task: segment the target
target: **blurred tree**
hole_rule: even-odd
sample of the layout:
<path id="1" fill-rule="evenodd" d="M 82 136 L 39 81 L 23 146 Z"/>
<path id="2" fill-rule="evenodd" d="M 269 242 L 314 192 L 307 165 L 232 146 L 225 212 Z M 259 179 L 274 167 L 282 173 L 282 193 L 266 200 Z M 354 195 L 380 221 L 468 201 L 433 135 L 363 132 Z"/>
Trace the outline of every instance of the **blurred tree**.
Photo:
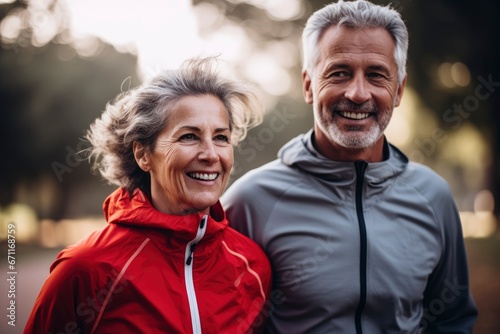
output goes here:
<path id="1" fill-rule="evenodd" d="M 76 41 L 71 38 L 67 29 L 66 13 L 59 1 L 52 1 L 42 8 L 35 2 L 16 1 L 10 4 L 0 4 L 0 19 L 2 43 L 0 51 L 0 99 L 2 103 L 0 117 L 0 140 L 3 154 L 0 183 L 0 205 L 5 206 L 15 201 L 30 205 L 41 218 L 59 219 L 85 212 L 99 214 L 104 194 L 110 190 L 104 190 L 98 178 L 89 174 L 89 164 L 78 159 L 77 152 L 89 146 L 81 139 L 92 120 L 100 115 L 106 103 L 118 94 L 125 79 L 129 76 L 125 89 L 137 83 L 137 60 L 135 55 L 121 53 L 102 41 L 91 37 Z M 101 196 L 90 193 L 82 194 L 83 189 L 89 189 L 91 183 Z"/>
<path id="2" fill-rule="evenodd" d="M 500 134 L 498 130 L 499 121 L 493 114 L 500 105 L 500 66 L 497 60 L 500 55 L 500 45 L 498 41 L 500 26 L 496 17 L 496 3 L 492 0 L 468 1 L 441 0 L 443 1 L 406 1 L 404 11 L 410 32 L 409 72 L 410 84 L 414 86 L 423 101 L 436 115 L 440 126 L 449 137 L 463 132 L 470 127 L 483 137 L 487 146 L 484 160 L 474 162 L 481 165 L 483 178 L 481 186 L 491 191 L 495 199 L 495 212 L 498 218 L 500 211 Z M 474 155 L 460 159 L 455 158 L 467 143 L 463 143 L 460 147 L 437 143 L 433 157 L 433 164 L 446 157 L 446 168 L 454 170 L 455 193 L 464 195 L 465 191 L 476 192 L 482 189 L 467 187 L 467 180 L 474 175 L 469 175 L 463 165 L 473 163 Z"/>

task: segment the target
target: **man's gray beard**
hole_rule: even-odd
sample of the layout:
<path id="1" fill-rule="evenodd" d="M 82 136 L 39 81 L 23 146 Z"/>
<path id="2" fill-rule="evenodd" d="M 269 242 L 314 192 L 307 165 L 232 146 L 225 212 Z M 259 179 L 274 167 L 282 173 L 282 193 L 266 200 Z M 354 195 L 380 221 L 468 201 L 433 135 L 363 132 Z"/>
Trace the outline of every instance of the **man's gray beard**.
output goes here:
<path id="1" fill-rule="evenodd" d="M 370 147 L 375 144 L 375 143 L 383 134 L 378 124 L 373 124 L 367 133 L 354 133 L 349 131 L 345 133 L 340 130 L 336 123 L 334 123 L 329 125 L 327 130 L 330 137 L 333 141 L 341 146 L 346 148 L 359 149 Z M 359 131 L 358 127 L 352 127 L 347 130 Z"/>
<path id="2" fill-rule="evenodd" d="M 378 119 L 377 123 L 373 124 L 367 133 L 352 133 L 355 131 L 359 131 L 363 128 L 356 126 L 351 126 L 344 130 L 347 132 L 342 132 L 336 123 L 329 124 L 327 130 L 330 137 L 334 142 L 345 148 L 359 149 L 371 147 L 383 134 L 391 118 L 391 112 L 385 113 L 382 116 L 377 107 L 373 102 L 369 102 L 361 104 L 357 104 L 347 101 L 343 101 L 331 107 L 331 113 L 335 115 L 335 110 L 348 110 L 362 112 L 374 113 L 376 117 L 383 117 Z"/>

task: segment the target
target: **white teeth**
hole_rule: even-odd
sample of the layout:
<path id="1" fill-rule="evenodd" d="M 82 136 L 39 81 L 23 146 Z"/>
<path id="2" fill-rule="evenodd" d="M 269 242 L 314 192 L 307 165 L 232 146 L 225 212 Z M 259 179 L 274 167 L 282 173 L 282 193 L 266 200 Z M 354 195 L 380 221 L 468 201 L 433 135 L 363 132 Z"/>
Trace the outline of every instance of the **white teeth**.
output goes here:
<path id="1" fill-rule="evenodd" d="M 196 179 L 204 180 L 209 181 L 217 179 L 218 173 L 209 173 L 211 174 L 205 173 L 189 173 L 189 176 Z"/>
<path id="2" fill-rule="evenodd" d="M 351 119 L 358 119 L 356 120 L 364 119 L 368 117 L 369 117 L 369 113 L 363 113 L 345 112 L 341 112 L 341 115 L 344 117 Z"/>

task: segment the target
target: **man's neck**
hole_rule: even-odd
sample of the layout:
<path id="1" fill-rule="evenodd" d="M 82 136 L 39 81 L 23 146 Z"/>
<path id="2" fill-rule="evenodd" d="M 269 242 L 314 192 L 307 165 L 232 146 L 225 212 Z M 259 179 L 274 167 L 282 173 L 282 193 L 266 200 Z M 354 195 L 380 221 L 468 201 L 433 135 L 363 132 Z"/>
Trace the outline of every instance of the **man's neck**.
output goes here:
<path id="1" fill-rule="evenodd" d="M 315 131 L 313 132 L 312 141 L 313 145 L 318 152 L 327 158 L 334 161 L 344 162 L 365 161 L 370 163 L 383 161 L 386 157 L 384 155 L 384 147 L 385 137 L 383 136 L 378 139 L 372 146 L 364 148 L 356 149 L 343 147 L 325 137 L 321 131 Z"/>

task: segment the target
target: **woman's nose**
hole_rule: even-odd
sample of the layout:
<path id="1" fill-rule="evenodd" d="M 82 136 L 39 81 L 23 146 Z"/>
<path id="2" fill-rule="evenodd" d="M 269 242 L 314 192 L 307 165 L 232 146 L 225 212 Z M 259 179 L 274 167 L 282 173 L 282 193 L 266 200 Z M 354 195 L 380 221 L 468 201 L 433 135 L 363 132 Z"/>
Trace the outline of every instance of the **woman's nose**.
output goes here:
<path id="1" fill-rule="evenodd" d="M 210 141 L 203 141 L 202 145 L 200 147 L 200 151 L 198 157 L 198 159 L 202 161 L 206 161 L 212 163 L 216 162 L 219 160 L 219 156 L 215 145 L 212 140 L 208 140 Z"/>

